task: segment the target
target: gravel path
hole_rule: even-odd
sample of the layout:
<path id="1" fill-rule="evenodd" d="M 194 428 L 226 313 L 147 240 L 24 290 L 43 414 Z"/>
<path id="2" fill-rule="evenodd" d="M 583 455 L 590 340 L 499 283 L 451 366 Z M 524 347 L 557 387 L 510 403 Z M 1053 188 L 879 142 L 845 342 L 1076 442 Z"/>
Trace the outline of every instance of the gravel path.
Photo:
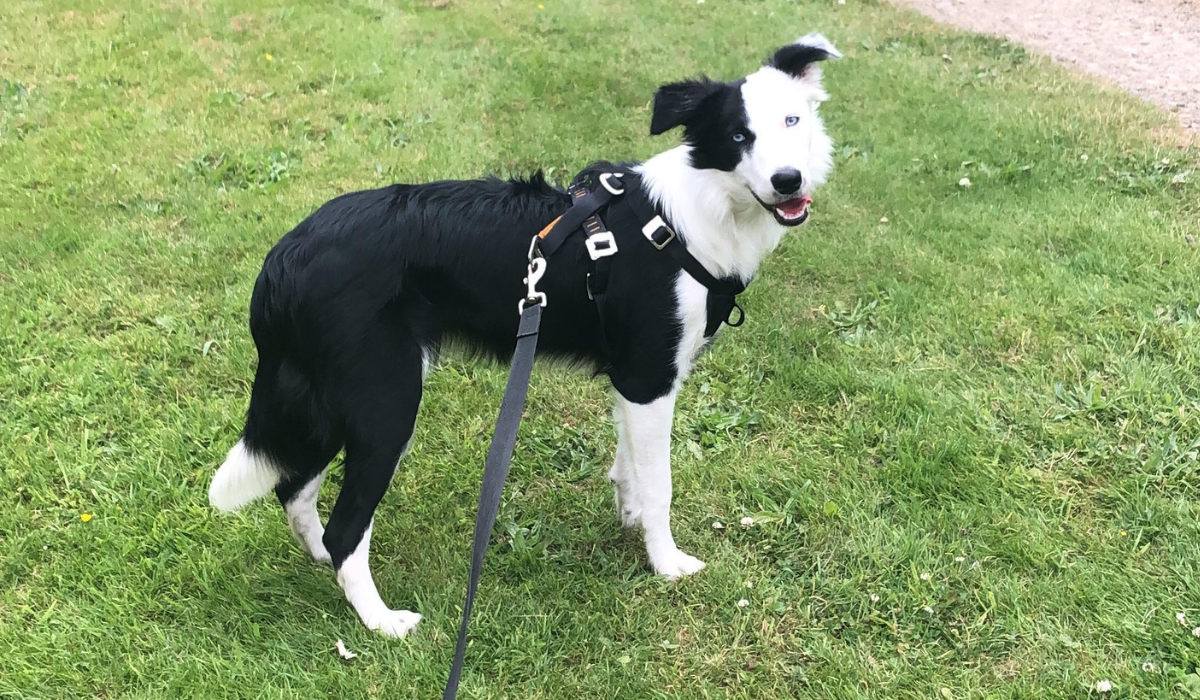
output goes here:
<path id="1" fill-rule="evenodd" d="M 1200 0 L 896 0 L 939 21 L 982 33 L 1005 36 L 1060 60 L 1106 78 L 1178 115 L 1184 125 L 1200 132 Z"/>

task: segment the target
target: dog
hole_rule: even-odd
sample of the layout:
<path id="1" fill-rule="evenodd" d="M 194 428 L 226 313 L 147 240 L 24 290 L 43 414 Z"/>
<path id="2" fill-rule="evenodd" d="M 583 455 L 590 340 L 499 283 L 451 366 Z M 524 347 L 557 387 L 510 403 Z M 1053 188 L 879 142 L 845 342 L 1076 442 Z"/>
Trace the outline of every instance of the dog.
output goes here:
<path id="1" fill-rule="evenodd" d="M 528 179 L 453 181 L 387 187 L 342 195 L 325 204 L 280 240 L 267 256 L 252 293 L 249 324 L 259 357 L 244 432 L 210 483 L 210 503 L 221 511 L 235 511 L 274 489 L 297 541 L 316 561 L 332 565 L 345 596 L 368 628 L 399 638 L 413 630 L 421 615 L 387 607 L 376 589 L 368 563 L 374 513 L 412 437 L 426 373 L 443 344 L 460 342 L 501 360 L 512 356 L 531 238 L 571 205 L 571 196 L 538 174 Z M 662 85 L 654 96 L 650 133 L 655 136 L 682 126 L 682 144 L 638 164 L 595 163 L 579 175 L 585 180 L 618 170 L 630 202 L 654 208 L 689 252 L 714 277 L 748 283 L 787 230 L 809 219 L 811 195 L 832 171 L 832 142 L 817 111 L 826 94 L 818 62 L 841 56 L 829 41 L 815 32 L 775 51 L 756 72 L 730 83 L 703 78 Z M 540 287 L 550 300 L 543 312 L 538 351 L 591 367 L 614 386 L 617 448 L 610 474 L 622 525 L 641 528 L 651 568 L 671 579 L 699 572 L 706 564 L 678 548 L 671 529 L 670 433 L 677 392 L 709 337 L 708 290 L 634 226 L 612 227 L 616 246 L 603 307 L 596 306 L 584 282 L 589 270 L 584 235 L 572 236 L 550 260 Z M 315 504 L 330 461 L 344 448 L 344 482 L 324 528 Z"/>

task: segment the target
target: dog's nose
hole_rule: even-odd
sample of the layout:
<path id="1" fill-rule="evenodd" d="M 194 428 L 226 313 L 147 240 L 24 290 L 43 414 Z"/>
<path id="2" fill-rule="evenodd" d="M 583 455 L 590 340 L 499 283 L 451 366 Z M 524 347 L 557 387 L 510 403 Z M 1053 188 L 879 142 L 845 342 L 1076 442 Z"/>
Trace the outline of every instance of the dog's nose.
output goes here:
<path id="1" fill-rule="evenodd" d="M 795 193 L 799 190 L 803 180 L 801 172 L 793 168 L 788 168 L 777 171 L 771 178 L 771 182 L 775 190 L 779 193 L 785 195 L 790 195 Z"/>

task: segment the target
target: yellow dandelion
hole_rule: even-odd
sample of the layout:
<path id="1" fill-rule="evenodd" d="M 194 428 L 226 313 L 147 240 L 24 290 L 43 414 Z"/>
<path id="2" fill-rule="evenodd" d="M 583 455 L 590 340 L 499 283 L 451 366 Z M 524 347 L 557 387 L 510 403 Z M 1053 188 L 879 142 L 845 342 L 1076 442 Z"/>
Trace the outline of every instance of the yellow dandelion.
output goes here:
<path id="1" fill-rule="evenodd" d="M 266 61 L 271 62 L 274 60 L 273 55 L 269 53 L 265 53 L 264 57 Z"/>
<path id="2" fill-rule="evenodd" d="M 1126 530 L 1120 530 L 1119 532 L 1119 536 L 1124 537 L 1126 537 L 1128 534 Z"/>
<path id="3" fill-rule="evenodd" d="M 544 10 L 545 8 L 543 4 L 538 4 L 537 8 L 539 9 L 537 10 Z"/>
<path id="4" fill-rule="evenodd" d="M 89 522 L 92 518 L 93 516 L 89 513 L 83 513 L 80 515 L 80 519 L 84 522 Z"/>

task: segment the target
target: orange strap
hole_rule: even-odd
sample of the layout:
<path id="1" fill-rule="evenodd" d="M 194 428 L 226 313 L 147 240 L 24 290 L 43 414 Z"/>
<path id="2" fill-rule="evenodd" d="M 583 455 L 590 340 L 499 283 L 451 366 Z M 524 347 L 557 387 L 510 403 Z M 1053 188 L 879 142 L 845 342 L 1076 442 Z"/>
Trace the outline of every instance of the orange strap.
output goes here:
<path id="1" fill-rule="evenodd" d="M 538 234 L 538 239 L 544 239 L 553 228 L 558 221 L 563 217 L 560 215 L 544 227 Z"/>

